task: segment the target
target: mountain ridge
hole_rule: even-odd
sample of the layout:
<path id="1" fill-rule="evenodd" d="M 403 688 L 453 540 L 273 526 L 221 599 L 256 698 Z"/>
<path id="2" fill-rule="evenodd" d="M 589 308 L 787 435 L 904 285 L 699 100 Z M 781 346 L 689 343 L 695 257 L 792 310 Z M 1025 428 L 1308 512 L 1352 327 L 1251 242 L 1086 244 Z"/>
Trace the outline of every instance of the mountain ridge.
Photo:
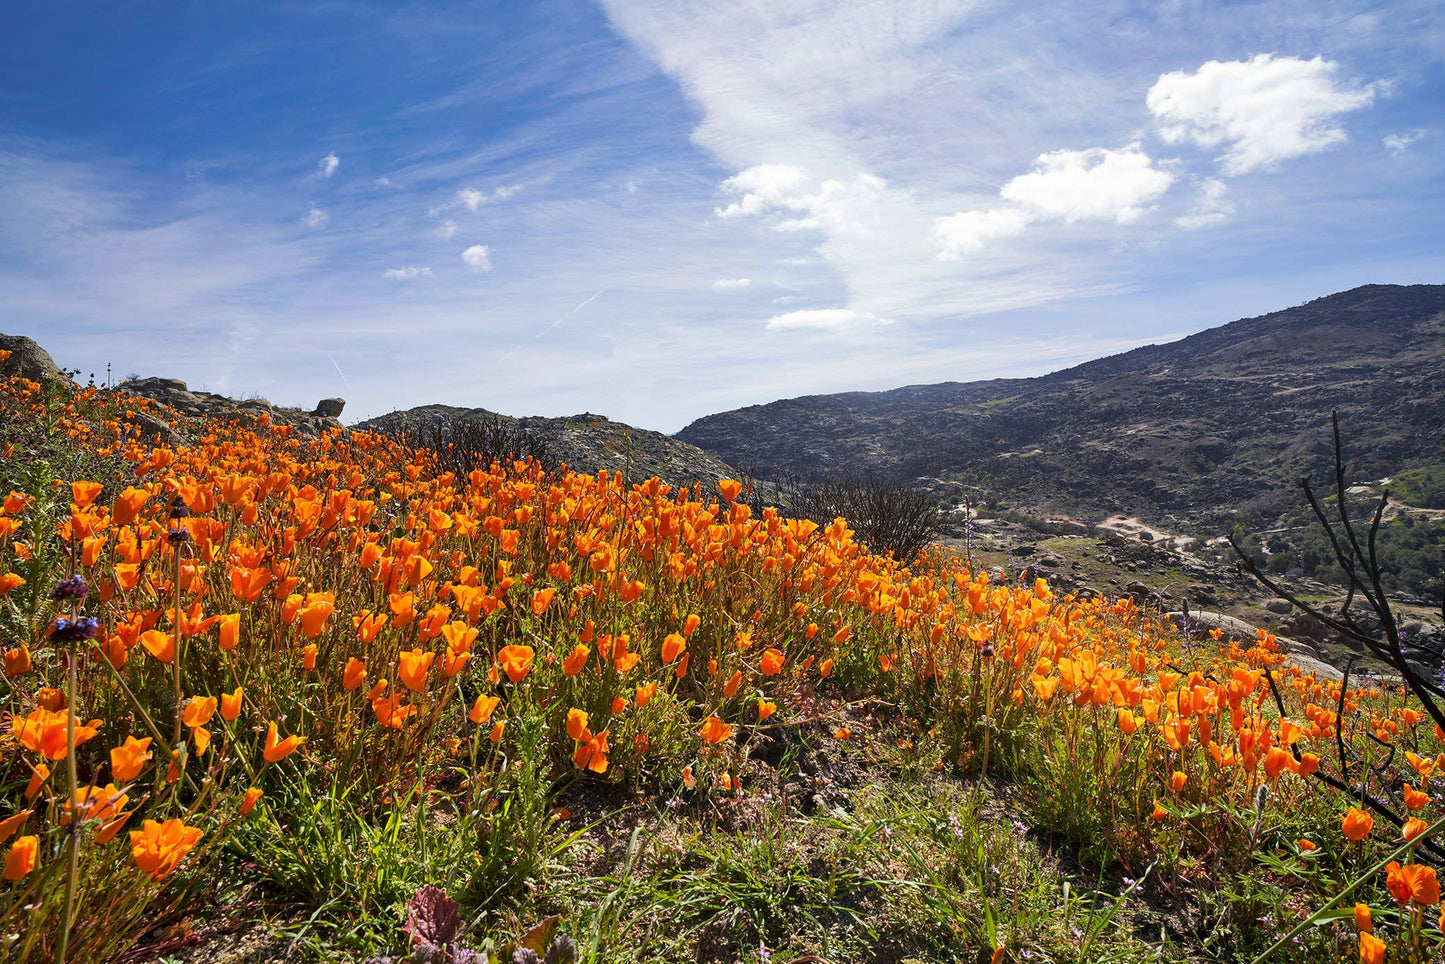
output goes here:
<path id="1" fill-rule="evenodd" d="M 1328 413 L 1340 410 L 1351 460 L 1364 473 L 1439 461 L 1445 448 L 1445 398 L 1436 387 L 1445 368 L 1445 285 L 1366 285 L 1282 310 L 1217 326 L 1173 342 L 1144 346 L 1037 377 L 911 385 L 885 391 L 803 396 L 706 416 L 684 427 L 675 437 L 765 477 L 811 470 L 865 469 L 903 480 L 939 485 L 979 498 L 1098 512 L 1129 511 L 1159 519 L 1174 513 L 1216 526 L 1232 515 L 1266 518 L 1277 499 L 1269 496 L 1303 471 L 1318 471 L 1328 450 Z M 1265 499 L 1258 511 L 1236 512 L 1256 496 Z M 1078 490 L 1091 488 L 1103 497 L 1081 498 Z"/>

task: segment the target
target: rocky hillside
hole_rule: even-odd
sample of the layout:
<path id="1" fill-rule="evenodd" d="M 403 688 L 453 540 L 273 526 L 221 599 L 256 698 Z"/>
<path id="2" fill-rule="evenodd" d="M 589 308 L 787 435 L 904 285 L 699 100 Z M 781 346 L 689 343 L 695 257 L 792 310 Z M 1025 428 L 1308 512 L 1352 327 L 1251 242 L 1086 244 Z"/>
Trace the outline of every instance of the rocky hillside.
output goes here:
<path id="1" fill-rule="evenodd" d="M 720 478 L 736 476 L 737 470 L 722 460 L 687 443 L 658 432 L 640 429 L 590 413 L 555 418 L 537 417 L 512 418 L 480 408 L 470 409 L 441 405 L 430 405 L 392 413 L 356 424 L 355 428 L 392 433 L 406 427 L 421 428 L 436 420 L 501 419 L 541 438 L 553 459 L 581 472 L 596 473 L 600 468 L 619 473 L 632 480 L 642 480 L 655 475 L 674 485 L 704 483 L 710 487 Z"/>
<path id="2" fill-rule="evenodd" d="M 1323 477 L 1329 466 L 1329 412 L 1339 410 L 1353 479 L 1365 480 L 1445 464 L 1445 285 L 1407 287 L 1371 285 L 1206 331 L 1173 343 L 1142 348 L 1037 378 L 911 386 L 885 392 L 836 394 L 789 399 L 701 418 L 676 436 L 726 461 L 769 475 L 823 467 L 871 469 L 897 477 L 943 483 L 991 504 L 1058 510 L 1096 519 L 1116 512 L 1217 533 L 1239 518 L 1251 524 L 1276 518 L 1298 498 L 1293 483 L 1307 472 Z"/>

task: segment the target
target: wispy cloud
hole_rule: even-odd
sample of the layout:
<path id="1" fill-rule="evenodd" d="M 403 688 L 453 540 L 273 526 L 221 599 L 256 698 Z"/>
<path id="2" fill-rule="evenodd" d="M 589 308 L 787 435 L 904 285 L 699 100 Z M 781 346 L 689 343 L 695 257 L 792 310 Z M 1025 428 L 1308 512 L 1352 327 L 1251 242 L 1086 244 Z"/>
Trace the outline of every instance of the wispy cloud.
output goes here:
<path id="1" fill-rule="evenodd" d="M 1382 140 L 1383 146 L 1393 155 L 1400 155 L 1415 143 L 1422 139 L 1427 133 L 1424 128 L 1415 128 L 1404 133 L 1387 135 Z"/>
<path id="2" fill-rule="evenodd" d="M 410 280 L 423 277 L 429 278 L 433 276 L 432 268 L 424 266 L 405 266 L 400 268 L 386 270 L 383 274 L 387 279 L 396 280 Z"/>
<path id="3" fill-rule="evenodd" d="M 458 190 L 451 201 L 430 207 L 427 216 L 434 216 L 461 207 L 474 214 L 478 212 L 483 205 L 508 199 L 522 190 L 523 184 L 511 184 L 496 187 L 490 194 L 471 187 Z"/>
<path id="4" fill-rule="evenodd" d="M 721 278 L 713 282 L 713 288 L 719 290 L 740 290 L 750 288 L 752 284 L 752 279 L 748 278 Z"/>
<path id="5" fill-rule="evenodd" d="M 324 179 L 328 179 L 333 176 L 340 165 L 340 159 L 333 151 L 322 157 L 318 163 L 317 177 Z"/>
<path id="6" fill-rule="evenodd" d="M 830 309 L 804 309 L 776 315 L 768 319 L 767 327 L 771 329 L 838 329 L 856 325 L 872 325 L 889 323 L 889 319 L 879 317 L 871 313 L 840 308 Z"/>
<path id="7" fill-rule="evenodd" d="M 301 219 L 303 224 L 312 229 L 319 229 L 325 226 L 329 222 L 330 216 L 327 211 L 313 205 Z"/>
<path id="8" fill-rule="evenodd" d="M 1226 184 L 1219 179 L 1211 178 L 1201 182 L 1198 197 L 1194 205 L 1184 214 L 1174 219 L 1174 224 L 1186 230 L 1192 230 L 1220 225 L 1227 221 L 1236 211 L 1236 205 L 1227 195 L 1228 189 Z"/>

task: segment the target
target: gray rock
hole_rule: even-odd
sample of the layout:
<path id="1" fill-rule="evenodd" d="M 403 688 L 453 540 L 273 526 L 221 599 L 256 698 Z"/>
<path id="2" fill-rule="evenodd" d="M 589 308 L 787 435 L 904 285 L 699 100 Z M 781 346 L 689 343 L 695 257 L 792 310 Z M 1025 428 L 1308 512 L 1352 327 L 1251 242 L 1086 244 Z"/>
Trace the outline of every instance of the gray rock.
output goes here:
<path id="1" fill-rule="evenodd" d="M 1265 607 L 1269 612 L 1277 614 L 1288 614 L 1293 607 L 1287 600 L 1275 599 L 1266 603 Z"/>
<path id="2" fill-rule="evenodd" d="M 345 399 L 337 397 L 320 399 L 311 415 L 335 418 L 339 418 L 346 404 Z"/>
<path id="3" fill-rule="evenodd" d="M 31 338 L 24 336 L 0 334 L 0 350 L 7 350 L 12 353 L 4 362 L 0 362 L 0 375 L 7 377 L 19 376 L 35 381 L 51 378 L 69 380 L 65 374 L 54 361 L 50 354 Z"/>

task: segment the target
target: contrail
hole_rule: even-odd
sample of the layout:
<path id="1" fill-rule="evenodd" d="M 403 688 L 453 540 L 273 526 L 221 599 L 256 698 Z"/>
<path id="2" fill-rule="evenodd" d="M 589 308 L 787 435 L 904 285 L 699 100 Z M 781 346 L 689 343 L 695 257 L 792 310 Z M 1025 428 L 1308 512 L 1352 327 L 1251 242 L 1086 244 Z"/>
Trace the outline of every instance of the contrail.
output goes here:
<path id="1" fill-rule="evenodd" d="M 339 365 L 331 355 L 327 356 L 340 375 L 348 387 L 349 389 L 349 382 Z"/>
<path id="2" fill-rule="evenodd" d="M 537 338 L 544 336 L 568 318 L 585 307 L 604 293 L 606 289 L 601 289 L 586 299 L 549 326 L 540 333 Z"/>
<path id="3" fill-rule="evenodd" d="M 566 320 L 601 296 L 608 289 L 600 289 L 592 295 L 564 314 L 532 338 L 531 341 L 541 339 Z M 498 358 L 497 363 L 504 361 L 512 355 L 520 346 L 516 346 L 506 352 Z"/>

